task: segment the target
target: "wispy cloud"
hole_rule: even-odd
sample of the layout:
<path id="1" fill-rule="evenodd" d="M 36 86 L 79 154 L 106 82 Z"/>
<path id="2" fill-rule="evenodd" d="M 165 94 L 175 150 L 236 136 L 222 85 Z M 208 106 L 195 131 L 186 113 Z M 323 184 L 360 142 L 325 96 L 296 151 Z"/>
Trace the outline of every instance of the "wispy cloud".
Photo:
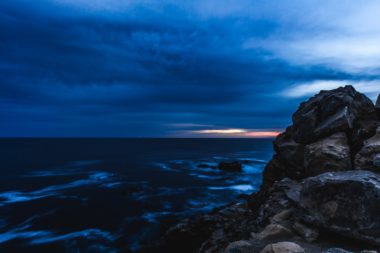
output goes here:
<path id="1" fill-rule="evenodd" d="M 328 90 L 333 89 L 347 85 L 352 85 L 359 91 L 367 94 L 370 98 L 374 100 L 380 92 L 380 80 L 368 81 L 357 81 L 353 82 L 352 80 L 317 80 L 310 82 L 297 84 L 285 89 L 281 94 L 286 97 L 295 98 L 306 97 L 317 93 L 322 90 Z"/>

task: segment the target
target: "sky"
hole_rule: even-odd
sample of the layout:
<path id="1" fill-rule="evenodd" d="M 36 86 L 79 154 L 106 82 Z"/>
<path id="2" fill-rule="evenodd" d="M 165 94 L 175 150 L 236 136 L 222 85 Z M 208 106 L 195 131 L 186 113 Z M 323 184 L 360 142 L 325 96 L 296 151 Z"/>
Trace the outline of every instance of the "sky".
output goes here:
<path id="1" fill-rule="evenodd" d="M 310 0 L 275 1 L 261 0 L 196 0 L 192 1 L 120 0 L 1 0 L 0 5 L 0 136 L 7 137 L 259 137 L 274 136 L 291 123 L 291 116 L 301 101 L 323 89 L 330 89 L 350 84 L 374 100 L 380 92 L 380 23 L 378 19 L 380 1 Z"/>

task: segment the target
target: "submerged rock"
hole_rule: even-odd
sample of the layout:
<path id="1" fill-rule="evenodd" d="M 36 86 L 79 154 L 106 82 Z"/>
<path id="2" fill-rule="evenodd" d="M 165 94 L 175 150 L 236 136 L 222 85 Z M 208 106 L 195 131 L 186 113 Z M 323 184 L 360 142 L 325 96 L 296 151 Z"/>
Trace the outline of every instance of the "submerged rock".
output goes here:
<path id="1" fill-rule="evenodd" d="M 367 171 L 346 171 L 340 172 L 325 173 L 318 176 L 306 179 L 302 187 L 300 197 L 300 205 L 304 212 L 302 218 L 306 221 L 331 231 L 336 232 L 344 236 L 350 237 L 375 244 L 380 246 L 380 218 L 379 214 L 380 206 L 380 175 Z"/>
<path id="2" fill-rule="evenodd" d="M 351 165 L 350 149 L 348 145 L 347 138 L 347 134 L 340 132 L 330 136 L 308 145 L 305 148 L 305 157 L 304 162 L 305 168 L 305 172 L 307 176 L 314 176 L 325 172 L 334 171 L 350 170 L 352 166 Z"/>
<path id="3" fill-rule="evenodd" d="M 218 166 L 218 169 L 230 172 L 241 172 L 242 170 L 242 164 L 238 161 L 222 161 L 224 162 L 220 162 Z"/>

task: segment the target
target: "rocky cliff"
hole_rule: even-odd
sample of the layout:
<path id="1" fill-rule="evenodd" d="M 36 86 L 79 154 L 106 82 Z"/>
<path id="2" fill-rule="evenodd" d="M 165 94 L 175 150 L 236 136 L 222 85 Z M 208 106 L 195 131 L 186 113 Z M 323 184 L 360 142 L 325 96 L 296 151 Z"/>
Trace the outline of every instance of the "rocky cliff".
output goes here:
<path id="1" fill-rule="evenodd" d="M 261 190 L 244 201 L 237 202 L 221 208 L 209 214 L 191 218 L 183 221 L 168 230 L 158 247 L 146 248 L 145 251 L 172 252 L 220 252 L 231 253 L 236 252 L 245 253 L 330 252 L 369 252 L 380 248 L 380 173 L 380 108 L 380 97 L 375 106 L 369 98 L 358 92 L 350 85 L 329 91 L 323 91 L 301 104 L 292 117 L 293 124 L 274 140 L 274 156 L 265 168 Z"/>

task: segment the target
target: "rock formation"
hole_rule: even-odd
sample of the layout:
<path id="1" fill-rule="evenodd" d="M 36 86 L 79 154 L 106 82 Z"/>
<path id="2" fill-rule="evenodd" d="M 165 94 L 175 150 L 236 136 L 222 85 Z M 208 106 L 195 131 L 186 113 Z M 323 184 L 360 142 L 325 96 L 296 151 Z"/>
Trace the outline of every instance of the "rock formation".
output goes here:
<path id="1" fill-rule="evenodd" d="M 273 142 L 275 154 L 263 172 L 263 183 L 259 192 L 252 194 L 245 203 L 237 202 L 215 210 L 209 214 L 188 219 L 171 228 L 163 238 L 156 252 L 203 252 L 211 253 L 224 252 L 228 253 L 293 252 L 319 253 L 324 252 L 369 252 L 380 248 L 380 173 L 380 135 L 380 97 L 375 106 L 371 100 L 350 86 L 346 86 L 330 91 L 323 91 L 301 104 L 293 116 L 293 124 Z"/>

